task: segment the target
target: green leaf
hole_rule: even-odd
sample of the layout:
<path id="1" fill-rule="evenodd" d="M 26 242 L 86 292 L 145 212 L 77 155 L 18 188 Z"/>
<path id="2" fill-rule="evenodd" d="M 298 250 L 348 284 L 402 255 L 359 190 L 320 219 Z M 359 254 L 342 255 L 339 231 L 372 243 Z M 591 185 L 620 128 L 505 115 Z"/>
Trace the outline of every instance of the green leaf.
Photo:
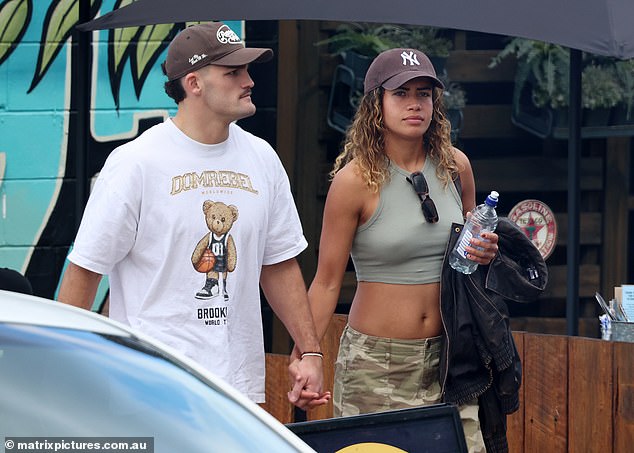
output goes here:
<path id="1" fill-rule="evenodd" d="M 70 36 L 73 28 L 79 21 L 79 0 L 54 0 L 49 7 L 44 21 L 39 54 L 34 77 L 28 92 L 31 92 L 43 77 L 63 47 Z M 101 0 L 90 0 L 90 16 L 94 17 L 101 4 Z"/>
<path id="2" fill-rule="evenodd" d="M 49 9 L 44 25 L 40 54 L 41 58 L 39 58 L 35 76 L 39 81 L 50 66 L 57 55 L 58 55 L 71 33 L 72 28 L 79 20 L 79 0 L 57 0 L 52 3 Z"/>
<path id="3" fill-rule="evenodd" d="M 131 45 L 135 38 L 139 34 L 140 27 L 128 27 L 124 28 L 110 29 L 108 41 L 108 66 L 110 77 L 110 84 L 111 90 L 116 107 L 119 108 L 119 91 L 125 64 L 131 52 Z M 136 0 L 118 0 L 114 6 L 115 10 L 133 3 Z"/>
<path id="4" fill-rule="evenodd" d="M 168 39 L 177 28 L 176 24 L 162 24 L 156 25 L 144 26 L 139 36 L 136 52 L 133 56 L 132 64 L 133 78 L 137 98 L 139 97 L 143 85 L 151 69 L 163 50 L 169 43 Z"/>
<path id="5" fill-rule="evenodd" d="M 121 29 L 114 29 L 114 37 L 112 45 L 113 51 L 113 59 L 114 67 L 117 68 L 125 64 L 125 57 L 127 56 L 128 50 L 133 39 L 137 33 L 140 27 L 129 27 Z"/>
<path id="6" fill-rule="evenodd" d="M 5 0 L 0 6 L 0 65 L 4 62 L 15 49 L 17 44 L 20 42 L 27 28 L 32 16 L 32 0 Z"/>

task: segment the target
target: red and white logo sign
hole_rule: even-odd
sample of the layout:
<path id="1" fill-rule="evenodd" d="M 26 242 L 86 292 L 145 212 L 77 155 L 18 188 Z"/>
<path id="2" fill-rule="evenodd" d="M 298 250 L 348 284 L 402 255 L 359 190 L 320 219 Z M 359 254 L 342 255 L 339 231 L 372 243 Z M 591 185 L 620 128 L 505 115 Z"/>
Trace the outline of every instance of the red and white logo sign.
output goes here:
<path id="1" fill-rule="evenodd" d="M 557 236 L 557 227 L 555 218 L 551 209 L 545 204 L 539 200 L 529 199 L 520 202 L 514 206 L 508 214 L 508 218 L 520 228 L 539 250 L 545 260 L 552 252 L 556 244 Z"/>

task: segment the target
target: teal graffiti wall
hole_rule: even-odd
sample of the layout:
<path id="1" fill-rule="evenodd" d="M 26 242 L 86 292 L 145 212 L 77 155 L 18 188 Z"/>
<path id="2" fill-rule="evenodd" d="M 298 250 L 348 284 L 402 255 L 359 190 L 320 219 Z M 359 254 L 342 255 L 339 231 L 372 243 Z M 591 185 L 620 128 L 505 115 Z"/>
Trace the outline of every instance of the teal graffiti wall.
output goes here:
<path id="1" fill-rule="evenodd" d="M 128 4 L 134 0 L 2 0 L 0 4 L 0 267 L 9 267 L 26 275 L 38 295 L 54 298 L 71 247 L 82 206 L 77 205 L 78 175 L 86 179 L 84 185 L 88 187 L 110 152 L 118 145 L 134 138 L 148 128 L 175 112 L 175 105 L 163 91 L 164 77 L 159 64 L 164 61 L 167 44 L 185 24 L 156 25 L 90 33 L 91 44 L 83 54 L 77 51 L 78 41 L 74 26 L 80 22 L 80 2 L 85 1 L 90 19 Z M 83 69 L 89 80 L 76 80 L 78 71 L 73 71 L 73 64 Z M 244 36 L 242 22 L 228 22 L 235 31 Z M 75 138 L 80 132 L 87 137 L 83 144 Z M 83 162 L 85 172 L 77 172 L 77 162 Z"/>

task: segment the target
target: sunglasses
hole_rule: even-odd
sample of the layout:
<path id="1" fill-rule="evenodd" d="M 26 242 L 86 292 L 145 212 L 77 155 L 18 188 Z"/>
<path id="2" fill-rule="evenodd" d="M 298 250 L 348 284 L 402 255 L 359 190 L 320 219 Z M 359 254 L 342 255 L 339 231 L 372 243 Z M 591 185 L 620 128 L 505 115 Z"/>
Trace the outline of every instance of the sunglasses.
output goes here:
<path id="1" fill-rule="evenodd" d="M 437 210 L 434 202 L 430 197 L 427 182 L 422 172 L 416 171 L 406 178 L 406 179 L 413 187 L 420 200 L 421 206 L 425 219 L 429 223 L 436 223 L 439 219 Z"/>

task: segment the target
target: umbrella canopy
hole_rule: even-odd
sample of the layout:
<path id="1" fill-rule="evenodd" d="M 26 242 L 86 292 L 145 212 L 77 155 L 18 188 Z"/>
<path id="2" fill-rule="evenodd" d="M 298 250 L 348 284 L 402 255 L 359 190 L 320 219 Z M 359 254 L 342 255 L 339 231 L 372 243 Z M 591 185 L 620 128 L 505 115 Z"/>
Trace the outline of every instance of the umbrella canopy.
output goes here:
<path id="1" fill-rule="evenodd" d="M 82 31 L 166 23 L 212 20 L 326 20 L 394 23 L 433 26 L 514 36 L 550 42 L 600 55 L 628 58 L 634 57 L 634 28 L 631 23 L 634 18 L 634 1 L 630 0 L 446 0 L 441 1 L 417 0 L 392 0 L 388 2 L 360 0 L 335 1 L 331 0 L 242 0 L 238 1 L 216 0 L 139 0 L 79 26 Z"/>

